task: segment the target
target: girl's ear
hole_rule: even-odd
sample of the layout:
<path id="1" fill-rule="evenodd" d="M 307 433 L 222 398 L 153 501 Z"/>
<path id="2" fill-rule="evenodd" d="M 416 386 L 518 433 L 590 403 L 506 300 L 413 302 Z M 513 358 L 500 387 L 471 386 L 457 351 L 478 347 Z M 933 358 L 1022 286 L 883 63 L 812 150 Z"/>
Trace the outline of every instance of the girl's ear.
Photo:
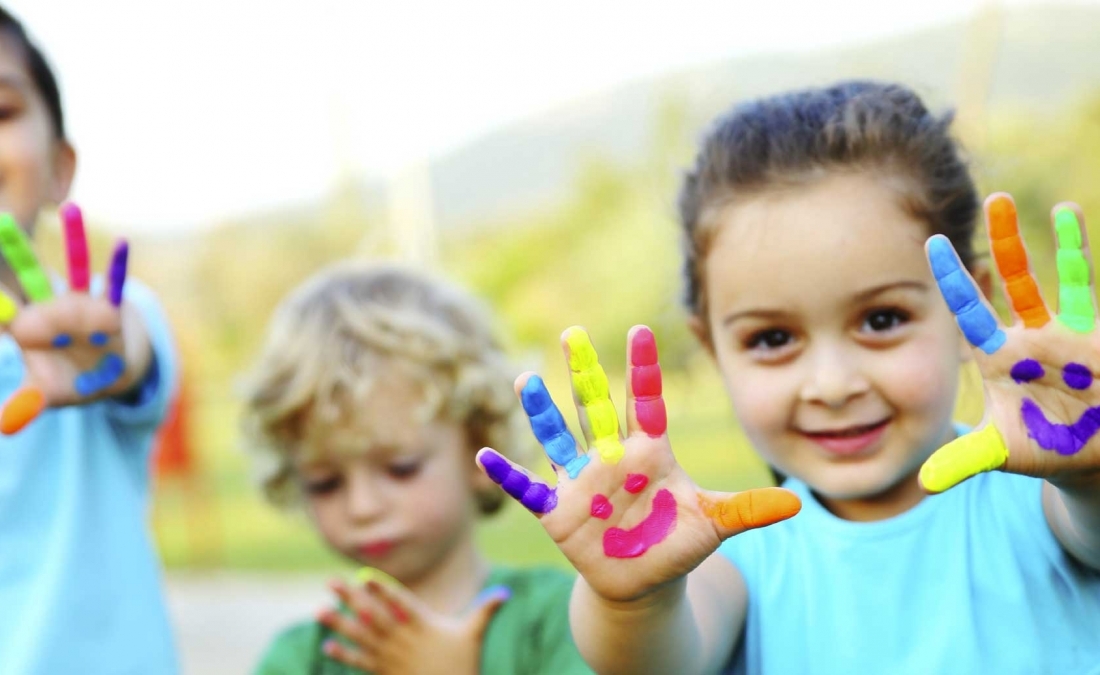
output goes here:
<path id="1" fill-rule="evenodd" d="M 713 343 L 707 322 L 696 314 L 692 314 L 688 319 L 688 327 L 704 349 L 713 360 L 715 357 L 715 352 Z"/>
<path id="2" fill-rule="evenodd" d="M 67 199 L 74 179 L 77 160 L 77 155 L 74 147 L 67 141 L 58 141 L 53 160 L 53 177 L 49 197 L 53 203 L 60 204 Z"/>

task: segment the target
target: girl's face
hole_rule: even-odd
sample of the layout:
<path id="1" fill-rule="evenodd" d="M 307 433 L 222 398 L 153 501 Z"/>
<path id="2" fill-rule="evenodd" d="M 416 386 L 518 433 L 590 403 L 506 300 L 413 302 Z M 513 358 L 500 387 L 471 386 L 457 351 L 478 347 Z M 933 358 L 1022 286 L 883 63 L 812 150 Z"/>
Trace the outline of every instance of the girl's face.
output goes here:
<path id="1" fill-rule="evenodd" d="M 41 207 L 59 203 L 68 195 L 75 167 L 75 154 L 69 144 L 57 138 L 53 130 L 52 121 L 44 100 L 31 79 L 20 44 L 0 30 L 0 211 L 11 213 L 26 230 L 31 230 Z"/>
<path id="2" fill-rule="evenodd" d="M 960 363 L 970 354 L 926 264 L 923 245 L 929 233 L 927 225 L 902 210 L 897 192 L 870 173 L 831 173 L 805 186 L 766 193 L 735 204 L 724 213 L 703 270 L 713 351 L 736 413 L 748 437 L 771 465 L 808 483 L 829 510 L 849 520 L 874 520 L 905 511 L 923 497 L 915 477 L 921 463 L 953 434 L 952 419 Z"/>
<path id="3" fill-rule="evenodd" d="M 333 549 L 356 562 L 378 568 L 408 585 L 415 584 L 472 541 L 473 527 L 477 517 L 475 487 L 482 483 L 463 426 L 449 421 L 422 422 L 415 416 L 424 399 L 410 379 L 394 375 L 374 386 L 353 425 L 328 429 L 315 449 L 321 459 L 299 464 L 297 471 L 310 516 L 325 540 Z"/>

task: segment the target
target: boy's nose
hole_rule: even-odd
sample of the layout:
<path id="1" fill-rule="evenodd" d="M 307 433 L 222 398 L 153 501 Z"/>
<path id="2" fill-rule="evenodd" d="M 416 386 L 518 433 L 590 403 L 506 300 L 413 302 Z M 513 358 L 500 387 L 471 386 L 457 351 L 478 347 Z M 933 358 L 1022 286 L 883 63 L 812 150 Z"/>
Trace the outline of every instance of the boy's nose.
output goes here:
<path id="1" fill-rule="evenodd" d="M 371 520 L 380 516 L 385 511 L 385 498 L 373 483 L 369 476 L 353 473 L 350 477 L 350 489 L 348 493 L 348 508 L 350 516 L 356 520 Z"/>
<path id="2" fill-rule="evenodd" d="M 840 408 L 851 399 L 869 391 L 870 385 L 860 370 L 858 357 L 839 346 L 823 346 L 815 350 L 808 362 L 809 370 L 804 380 L 800 394 L 800 399 L 805 402 L 821 404 L 831 408 Z"/>

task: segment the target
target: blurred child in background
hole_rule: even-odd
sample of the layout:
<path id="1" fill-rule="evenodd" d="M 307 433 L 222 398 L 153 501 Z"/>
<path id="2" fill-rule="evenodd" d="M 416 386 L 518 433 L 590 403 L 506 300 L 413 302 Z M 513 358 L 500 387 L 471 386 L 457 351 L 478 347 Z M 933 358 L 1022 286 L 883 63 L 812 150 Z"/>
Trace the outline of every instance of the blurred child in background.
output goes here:
<path id="1" fill-rule="evenodd" d="M 570 637 L 567 611 L 572 577 L 550 569 L 515 570 L 488 564 L 473 539 L 478 517 L 500 509 L 505 495 L 481 474 L 472 458 L 486 443 L 512 449 L 524 447 L 523 419 L 511 389 L 513 372 L 492 333 L 490 317 L 473 298 L 451 285 L 403 268 L 348 262 L 325 269 L 288 296 L 274 314 L 262 353 L 247 384 L 244 432 L 255 457 L 265 495 L 276 505 L 301 504 L 326 544 L 349 561 L 381 571 L 366 583 L 332 582 L 337 605 L 279 635 L 256 670 L 258 675 L 321 673 L 588 673 Z"/>
<path id="2" fill-rule="evenodd" d="M 0 180 L 1 318 L 6 330 L 0 341 L 0 394 L 6 398 L 0 424 L 0 524 L 0 672 L 22 675 L 56 675 L 60 673 L 159 675 L 177 672 L 175 652 L 161 589 L 160 571 L 147 529 L 149 451 L 175 384 L 177 367 L 169 328 L 152 292 L 133 281 L 125 284 L 126 246 L 119 246 L 104 280 L 90 279 L 86 239 L 80 214 L 71 204 L 62 209 L 69 259 L 68 284 L 38 264 L 29 243 L 40 210 L 58 205 L 68 194 L 76 166 L 76 152 L 67 140 L 58 85 L 45 59 L 16 19 L 0 8 Z"/>

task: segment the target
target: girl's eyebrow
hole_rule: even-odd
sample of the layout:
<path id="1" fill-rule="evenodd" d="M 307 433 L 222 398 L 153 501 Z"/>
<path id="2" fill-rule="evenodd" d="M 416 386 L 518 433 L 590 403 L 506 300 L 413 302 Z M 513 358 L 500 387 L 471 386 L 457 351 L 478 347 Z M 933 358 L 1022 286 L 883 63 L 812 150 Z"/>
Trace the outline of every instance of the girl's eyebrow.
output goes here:
<path id="1" fill-rule="evenodd" d="M 862 302 L 889 291 L 903 289 L 910 289 L 920 291 L 926 291 L 930 288 L 929 284 L 920 281 L 912 280 L 903 280 L 878 285 L 857 293 L 854 297 L 855 302 Z"/>
<path id="2" fill-rule="evenodd" d="M 768 320 L 776 320 L 788 317 L 790 313 L 783 310 L 762 308 L 764 309 L 753 309 L 732 313 L 723 318 L 722 325 L 726 327 L 740 319 L 753 318 Z"/>

